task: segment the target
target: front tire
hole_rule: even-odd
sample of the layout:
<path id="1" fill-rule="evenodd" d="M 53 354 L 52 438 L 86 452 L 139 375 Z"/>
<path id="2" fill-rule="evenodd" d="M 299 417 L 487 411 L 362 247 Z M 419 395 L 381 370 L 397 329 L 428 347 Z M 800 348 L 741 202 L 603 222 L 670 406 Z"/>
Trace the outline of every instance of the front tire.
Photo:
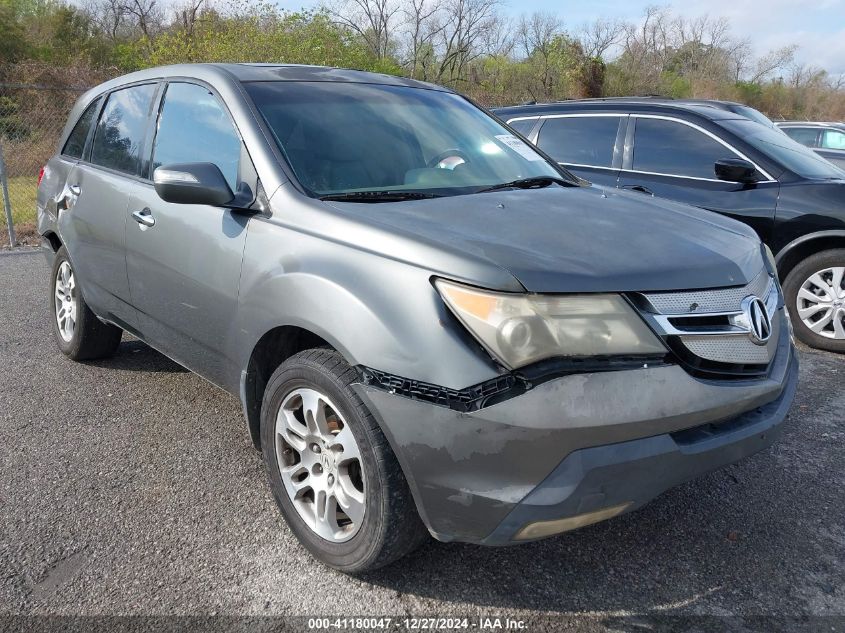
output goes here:
<path id="1" fill-rule="evenodd" d="M 313 556 L 330 567 L 349 573 L 358 573 L 384 566 L 409 553 L 425 540 L 427 533 L 419 517 L 404 475 L 378 424 L 351 386 L 357 378 L 357 372 L 334 350 L 314 349 L 298 353 L 287 360 L 274 372 L 267 385 L 261 410 L 261 437 L 263 457 L 273 495 L 289 527 Z"/>
<path id="2" fill-rule="evenodd" d="M 837 352 L 845 352 L 845 249 L 834 249 L 817 253 L 803 260 L 790 271 L 783 285 L 785 298 L 791 317 L 796 337 L 811 347 Z"/>
<path id="3" fill-rule="evenodd" d="M 56 254 L 52 271 L 50 300 L 52 328 L 58 346 L 63 353 L 73 360 L 89 360 L 107 357 L 113 355 L 121 341 L 122 330 L 112 325 L 100 321 L 87 305 L 83 297 L 65 247 L 61 247 Z"/>

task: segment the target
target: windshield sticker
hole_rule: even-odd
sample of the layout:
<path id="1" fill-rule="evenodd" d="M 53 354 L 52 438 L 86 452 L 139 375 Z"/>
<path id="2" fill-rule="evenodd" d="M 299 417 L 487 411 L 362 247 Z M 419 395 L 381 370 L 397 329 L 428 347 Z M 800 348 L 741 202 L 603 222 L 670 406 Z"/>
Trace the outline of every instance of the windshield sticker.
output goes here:
<path id="1" fill-rule="evenodd" d="M 515 136 L 508 134 L 503 135 L 496 135 L 495 138 L 505 145 L 519 154 L 524 158 L 531 161 L 540 161 L 544 159 L 525 142 Z"/>

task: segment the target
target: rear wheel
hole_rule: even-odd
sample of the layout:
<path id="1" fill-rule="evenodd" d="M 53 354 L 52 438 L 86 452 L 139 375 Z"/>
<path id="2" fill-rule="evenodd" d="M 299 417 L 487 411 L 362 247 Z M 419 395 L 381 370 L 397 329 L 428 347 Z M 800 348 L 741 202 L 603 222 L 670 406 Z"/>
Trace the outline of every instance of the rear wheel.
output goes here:
<path id="1" fill-rule="evenodd" d="M 376 421 L 351 387 L 358 375 L 336 351 L 325 349 L 313 349 L 294 355 L 279 367 L 268 382 L 261 411 L 261 435 L 263 456 L 275 500 L 292 531 L 315 558 L 332 567 L 350 573 L 362 572 L 389 564 L 416 548 L 427 536 L 400 467 Z"/>
<path id="2" fill-rule="evenodd" d="M 52 275 L 50 303 L 54 336 L 61 351 L 73 360 L 88 360 L 111 356 L 116 350 L 121 340 L 122 330 L 114 326 L 100 321 L 85 303 L 75 274 L 65 248 L 61 247 L 55 257 Z"/>
<path id="3" fill-rule="evenodd" d="M 836 249 L 821 252 L 813 255 L 800 262 L 788 275 L 784 283 L 784 294 L 792 320 L 796 336 L 803 342 L 813 347 L 832 351 L 845 352 L 845 249 Z"/>

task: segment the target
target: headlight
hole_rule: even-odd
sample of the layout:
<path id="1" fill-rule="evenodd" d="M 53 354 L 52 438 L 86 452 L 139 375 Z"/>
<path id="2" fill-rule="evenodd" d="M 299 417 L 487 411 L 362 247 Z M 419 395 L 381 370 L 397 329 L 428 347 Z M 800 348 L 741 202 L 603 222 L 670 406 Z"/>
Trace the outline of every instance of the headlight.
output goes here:
<path id="1" fill-rule="evenodd" d="M 500 293 L 472 288 L 438 279 L 435 284 L 441 295 L 454 314 L 492 355 L 509 368 L 516 368 L 550 357 L 580 357 L 618 355 L 663 354 L 667 349 L 621 296 L 613 294 L 581 295 L 539 295 Z"/>

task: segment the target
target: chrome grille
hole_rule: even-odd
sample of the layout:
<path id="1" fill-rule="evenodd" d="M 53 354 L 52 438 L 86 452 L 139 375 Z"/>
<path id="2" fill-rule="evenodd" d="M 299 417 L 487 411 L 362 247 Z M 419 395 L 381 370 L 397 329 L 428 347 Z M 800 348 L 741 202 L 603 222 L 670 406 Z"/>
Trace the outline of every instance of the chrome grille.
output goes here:
<path id="1" fill-rule="evenodd" d="M 778 344 L 781 326 L 782 312 L 778 310 L 780 296 L 775 279 L 764 269 L 747 285 L 738 287 L 704 290 L 673 292 L 647 293 L 643 295 L 651 308 L 645 315 L 664 336 L 675 350 L 692 357 L 691 362 L 697 365 L 703 362 L 716 363 L 719 367 L 736 366 L 766 366 L 773 360 Z M 743 300 L 750 296 L 760 297 L 766 304 L 766 310 L 771 321 L 771 336 L 765 345 L 756 345 L 738 320 L 743 313 Z"/>
<path id="2" fill-rule="evenodd" d="M 763 298 L 769 295 L 769 286 L 775 283 L 766 270 L 762 270 L 758 276 L 745 286 L 729 288 L 683 292 L 654 293 L 645 295 L 649 302 L 658 313 L 682 315 L 712 312 L 725 312 L 738 310 L 743 299 L 750 295 L 754 295 Z M 693 304 L 698 307 L 692 309 Z"/>

